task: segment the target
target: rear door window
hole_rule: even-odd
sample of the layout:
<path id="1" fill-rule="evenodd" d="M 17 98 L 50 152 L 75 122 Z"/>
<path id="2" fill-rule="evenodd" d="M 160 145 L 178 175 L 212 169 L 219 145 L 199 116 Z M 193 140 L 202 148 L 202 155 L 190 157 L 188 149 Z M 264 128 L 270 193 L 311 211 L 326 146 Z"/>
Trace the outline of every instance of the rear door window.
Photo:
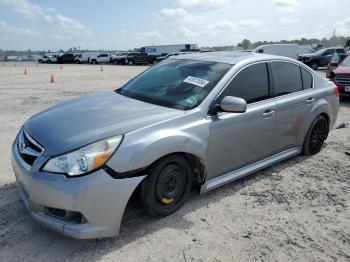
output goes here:
<path id="1" fill-rule="evenodd" d="M 291 63 L 285 62 L 271 62 L 271 66 L 273 74 L 274 84 L 274 96 L 276 97 L 293 93 L 300 91 L 302 91 L 302 79 L 300 70 L 299 66 Z"/>
<path id="2" fill-rule="evenodd" d="M 229 84 L 224 91 L 220 97 L 231 96 L 237 97 L 245 99 L 248 103 L 252 103 L 261 101 L 269 98 L 269 81 L 267 67 L 267 63 L 259 63 L 247 67 L 240 71 Z"/>
<path id="3" fill-rule="evenodd" d="M 345 50 L 342 48 L 338 49 L 336 49 L 336 52 L 339 53 L 345 53 Z"/>

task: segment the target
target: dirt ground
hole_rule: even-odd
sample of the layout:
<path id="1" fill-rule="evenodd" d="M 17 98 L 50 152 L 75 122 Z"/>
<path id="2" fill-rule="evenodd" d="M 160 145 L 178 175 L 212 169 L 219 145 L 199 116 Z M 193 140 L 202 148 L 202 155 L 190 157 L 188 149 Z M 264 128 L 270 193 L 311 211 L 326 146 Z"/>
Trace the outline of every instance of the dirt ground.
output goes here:
<path id="1" fill-rule="evenodd" d="M 350 125 L 346 128 L 332 130 L 324 148 L 318 155 L 310 157 L 297 156 L 248 177 L 203 195 L 194 194 L 181 210 L 175 214 L 163 219 L 153 218 L 145 212 L 137 201 L 130 205 L 122 225 L 121 234 L 115 238 L 96 240 L 77 240 L 65 237 L 33 222 L 27 213 L 20 199 L 11 166 L 10 152 L 11 144 L 17 132 L 26 119 L 35 113 L 62 100 L 97 91 L 114 89 L 148 67 L 142 66 L 123 66 L 105 65 L 101 66 L 83 65 L 63 65 L 62 69 L 57 65 L 40 65 L 36 67 L 33 63 L 0 64 L 0 261 L 198 261 L 350 261 L 350 158 L 344 152 L 350 152 Z M 350 99 L 342 100 L 337 124 L 350 122 Z M 56 83 L 48 83 L 53 72 Z M 23 74 L 26 67 L 28 75 Z"/>

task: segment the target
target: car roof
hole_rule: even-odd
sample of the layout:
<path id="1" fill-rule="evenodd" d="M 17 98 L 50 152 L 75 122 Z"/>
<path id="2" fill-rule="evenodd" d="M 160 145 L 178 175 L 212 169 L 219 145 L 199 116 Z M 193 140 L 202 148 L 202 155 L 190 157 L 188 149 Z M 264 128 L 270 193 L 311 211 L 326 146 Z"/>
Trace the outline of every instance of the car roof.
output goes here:
<path id="1" fill-rule="evenodd" d="M 255 53 L 253 52 L 246 52 L 226 51 L 220 52 L 197 53 L 186 54 L 177 56 L 173 56 L 169 59 L 183 59 L 203 61 L 215 62 L 231 64 L 236 64 L 239 62 L 246 60 L 254 61 L 275 60 L 277 59 L 280 60 L 292 61 L 297 62 L 296 60 L 287 57 L 271 55 Z"/>

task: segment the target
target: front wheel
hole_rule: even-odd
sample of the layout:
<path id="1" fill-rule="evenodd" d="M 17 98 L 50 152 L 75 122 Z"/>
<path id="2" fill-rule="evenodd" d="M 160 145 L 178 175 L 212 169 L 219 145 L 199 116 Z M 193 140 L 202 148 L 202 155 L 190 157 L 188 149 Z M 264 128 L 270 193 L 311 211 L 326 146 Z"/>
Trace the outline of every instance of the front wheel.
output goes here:
<path id="1" fill-rule="evenodd" d="M 141 200 L 146 210 L 151 214 L 155 216 L 162 217 L 167 216 L 177 211 L 185 202 L 189 196 L 192 180 L 192 173 L 191 168 L 186 158 L 180 155 L 171 155 L 160 160 L 152 167 L 148 175 L 141 185 Z"/>
<path id="2" fill-rule="evenodd" d="M 328 133 L 328 125 L 327 121 L 324 116 L 319 115 L 314 121 L 313 121 L 307 134 L 303 145 L 303 152 L 302 150 L 303 155 L 313 155 L 318 153 L 321 149 L 323 144 L 327 137 Z"/>
<path id="3" fill-rule="evenodd" d="M 317 62 L 312 62 L 310 65 L 310 66 L 313 70 L 317 70 L 318 69 L 318 65 Z"/>
<path id="4" fill-rule="evenodd" d="M 131 60 L 129 60 L 128 63 L 128 65 L 132 66 L 133 64 L 134 66 L 134 62 Z"/>

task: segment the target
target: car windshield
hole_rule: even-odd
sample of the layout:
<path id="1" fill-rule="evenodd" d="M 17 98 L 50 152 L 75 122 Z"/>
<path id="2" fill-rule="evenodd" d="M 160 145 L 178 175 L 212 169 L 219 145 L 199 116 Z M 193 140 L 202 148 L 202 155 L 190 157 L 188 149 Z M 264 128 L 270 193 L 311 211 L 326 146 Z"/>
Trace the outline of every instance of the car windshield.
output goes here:
<path id="1" fill-rule="evenodd" d="M 342 66 L 346 67 L 350 67 L 350 55 L 346 57 L 341 64 Z"/>
<path id="2" fill-rule="evenodd" d="M 212 62 L 191 60 L 186 60 L 168 59 L 154 66 L 130 81 L 116 92 L 124 96 L 150 103 L 162 106 L 183 110 L 188 110 L 198 106 L 211 91 L 224 75 L 228 72 L 232 65 L 223 63 Z"/>
<path id="3" fill-rule="evenodd" d="M 324 53 L 327 49 L 321 49 L 317 51 L 313 54 L 317 55 L 320 55 Z"/>

